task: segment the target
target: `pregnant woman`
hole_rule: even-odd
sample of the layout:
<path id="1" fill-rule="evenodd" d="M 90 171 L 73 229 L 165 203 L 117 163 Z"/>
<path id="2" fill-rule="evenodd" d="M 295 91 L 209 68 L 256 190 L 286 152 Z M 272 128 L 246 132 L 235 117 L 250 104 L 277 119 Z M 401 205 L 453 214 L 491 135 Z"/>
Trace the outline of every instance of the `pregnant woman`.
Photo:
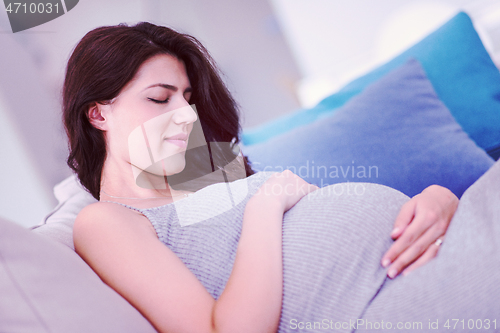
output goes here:
<path id="1" fill-rule="evenodd" d="M 222 82 L 208 53 L 195 39 L 164 27 L 143 23 L 134 26 L 102 27 L 89 32 L 76 47 L 68 63 L 63 92 L 64 121 L 70 144 L 68 163 L 76 172 L 81 182 L 99 202 L 82 209 L 74 225 L 75 250 L 104 281 L 132 304 L 161 332 L 288 332 L 326 320 L 333 329 L 348 331 L 364 327 L 342 327 L 357 320 L 411 318 L 411 303 L 404 308 L 385 306 L 405 292 L 402 303 L 420 293 L 419 287 L 432 291 L 439 290 L 436 283 L 444 283 L 441 269 L 436 270 L 439 282 L 423 267 L 406 277 L 386 280 L 421 266 L 436 255 L 457 205 L 457 199 L 446 189 L 434 185 L 411 200 L 399 192 L 383 186 L 364 184 L 353 185 L 345 184 L 318 189 L 290 172 L 253 174 L 248 162 L 237 149 L 239 126 L 236 105 Z M 437 292 L 422 301 L 415 313 L 421 316 L 437 312 L 431 304 L 439 304 L 443 294 Z M 400 280 L 413 281 L 402 289 Z M 449 279 L 450 286 L 464 281 Z M 447 259 L 460 258 L 452 253 Z M 467 256 L 466 264 L 475 261 Z"/>

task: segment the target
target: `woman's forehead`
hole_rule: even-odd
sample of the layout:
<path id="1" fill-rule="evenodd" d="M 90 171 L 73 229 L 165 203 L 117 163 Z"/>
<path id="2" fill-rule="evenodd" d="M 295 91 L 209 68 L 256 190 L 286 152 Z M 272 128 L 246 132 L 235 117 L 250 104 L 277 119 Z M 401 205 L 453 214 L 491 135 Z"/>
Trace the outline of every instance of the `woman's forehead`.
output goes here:
<path id="1" fill-rule="evenodd" d="M 146 76 L 153 78 L 166 76 L 170 76 L 174 79 L 182 79 L 185 77 L 187 78 L 185 67 L 184 63 L 180 60 L 172 55 L 165 54 L 161 54 L 153 57 L 144 62 L 140 67 L 137 74 L 138 78 L 140 79 Z"/>
<path id="2" fill-rule="evenodd" d="M 161 54 L 152 57 L 144 62 L 139 68 L 135 76 L 126 86 L 124 90 L 133 89 L 144 89 L 151 85 L 158 84 L 167 84 L 175 86 L 183 90 L 191 85 L 187 76 L 185 67 L 183 62 L 174 56 L 166 54 Z"/>

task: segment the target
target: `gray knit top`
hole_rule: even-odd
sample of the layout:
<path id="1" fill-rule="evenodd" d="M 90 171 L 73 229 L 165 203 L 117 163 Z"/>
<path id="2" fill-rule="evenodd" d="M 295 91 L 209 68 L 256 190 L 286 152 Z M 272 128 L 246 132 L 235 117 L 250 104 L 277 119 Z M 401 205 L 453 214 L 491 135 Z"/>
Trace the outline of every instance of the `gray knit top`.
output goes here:
<path id="1" fill-rule="evenodd" d="M 390 244 L 390 224 L 380 225 L 367 223 L 363 218 L 388 220 L 393 221 L 402 202 L 407 200 L 406 196 L 383 186 L 367 185 L 343 184 L 324 188 L 305 197 L 293 208 L 285 214 L 283 224 L 284 294 L 283 298 L 282 319 L 288 322 L 294 318 L 315 317 L 324 313 L 337 318 L 358 318 L 370 300 L 376 293 L 385 279 L 385 271 L 379 263 L 382 253 Z M 174 252 L 196 276 L 215 300 L 220 296 L 231 273 L 241 231 L 244 211 L 247 202 L 272 173 L 258 173 L 247 178 L 230 183 L 221 183 L 212 185 L 192 194 L 187 198 L 168 205 L 145 209 L 136 209 L 146 216 L 154 227 L 160 240 Z M 372 211 L 368 216 L 355 210 L 364 202 Z M 390 204 L 386 204 L 388 191 L 393 197 Z M 369 250 L 360 244 L 371 244 L 375 248 Z M 368 273 L 359 275 L 360 270 Z"/>
<path id="2" fill-rule="evenodd" d="M 468 232 L 460 229 L 460 217 L 448 234 L 439 256 L 432 262 L 406 277 L 401 276 L 391 281 L 386 276 L 386 270 L 380 264 L 381 258 L 393 242 L 389 236 L 400 207 L 409 199 L 404 194 L 382 185 L 362 183 L 343 183 L 322 188 L 304 197 L 283 216 L 283 299 L 279 332 L 351 332 L 364 330 L 357 319 L 383 320 L 387 323 L 393 320 L 413 320 L 418 313 L 418 320 L 436 320 L 434 314 L 439 313 L 440 320 L 450 316 L 465 315 L 475 298 L 468 297 L 463 305 L 458 297 L 467 292 L 461 286 L 482 288 L 488 298 L 500 296 L 498 284 L 494 284 L 495 290 L 484 290 L 485 280 L 462 280 L 460 275 L 450 276 L 439 268 L 454 265 L 471 265 L 478 261 L 477 254 L 460 253 L 462 238 L 467 236 Z M 209 186 L 177 202 L 159 207 L 138 210 L 148 218 L 154 227 L 160 240 L 174 252 L 194 274 L 215 299 L 220 296 L 231 273 L 241 230 L 245 204 L 272 173 L 258 173 L 247 178 L 230 183 L 222 183 Z M 490 312 L 499 310 L 499 303 L 482 305 L 479 298 L 477 308 L 482 306 Z M 423 299 L 416 308 L 411 301 L 421 296 L 424 287 L 430 300 Z M 484 270 L 474 271 L 474 277 L 487 275 Z M 451 244 L 447 239 L 459 239 Z M 455 261 L 458 252 L 461 262 Z M 394 303 L 397 294 L 400 304 Z M 500 264 L 495 273 L 500 275 Z M 389 292 L 399 290 L 396 295 Z M 442 286 L 455 286 L 450 289 Z M 446 247 L 452 251 L 443 251 Z"/>
<path id="3" fill-rule="evenodd" d="M 218 183 L 204 188 L 190 195 L 186 198 L 163 206 L 145 209 L 136 209 L 148 218 L 154 227 L 159 239 L 175 253 L 198 278 L 212 296 L 217 299 L 223 290 L 231 272 L 241 231 L 244 211 L 247 202 L 272 173 L 259 173 L 250 177 L 230 183 Z"/>

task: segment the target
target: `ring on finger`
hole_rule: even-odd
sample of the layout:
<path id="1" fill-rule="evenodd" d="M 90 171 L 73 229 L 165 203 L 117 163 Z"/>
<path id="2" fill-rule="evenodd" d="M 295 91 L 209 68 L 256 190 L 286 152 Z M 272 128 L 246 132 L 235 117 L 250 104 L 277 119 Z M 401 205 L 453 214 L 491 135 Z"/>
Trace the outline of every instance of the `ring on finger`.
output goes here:
<path id="1" fill-rule="evenodd" d="M 435 242 L 434 244 L 439 247 L 440 246 L 442 245 L 443 241 L 441 238 L 438 238 Z"/>

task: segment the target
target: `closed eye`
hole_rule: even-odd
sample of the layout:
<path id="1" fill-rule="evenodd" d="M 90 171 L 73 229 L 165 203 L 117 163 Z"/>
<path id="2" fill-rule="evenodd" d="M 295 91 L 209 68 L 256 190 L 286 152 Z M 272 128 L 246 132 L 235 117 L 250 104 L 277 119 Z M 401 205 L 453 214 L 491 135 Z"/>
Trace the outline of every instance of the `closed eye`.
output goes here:
<path id="1" fill-rule="evenodd" d="M 164 104 L 168 102 L 169 100 L 169 98 L 168 98 L 164 100 L 158 100 L 151 98 L 149 98 L 147 99 L 155 103 L 160 104 Z"/>

